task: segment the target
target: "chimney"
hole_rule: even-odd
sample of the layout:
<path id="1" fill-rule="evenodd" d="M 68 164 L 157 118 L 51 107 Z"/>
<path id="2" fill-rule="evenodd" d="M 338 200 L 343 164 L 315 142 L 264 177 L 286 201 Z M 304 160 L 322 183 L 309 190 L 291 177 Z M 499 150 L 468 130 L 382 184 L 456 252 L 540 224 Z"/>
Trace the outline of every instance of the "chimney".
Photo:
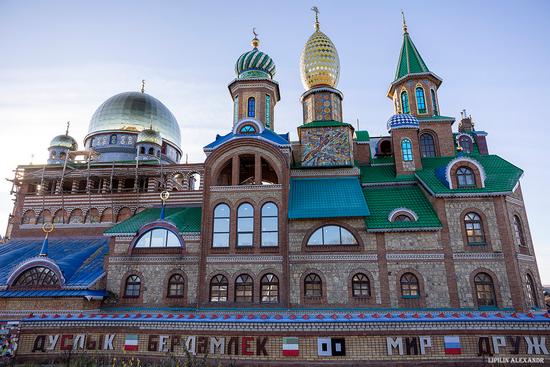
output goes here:
<path id="1" fill-rule="evenodd" d="M 461 132 L 470 132 L 474 130 L 474 124 L 472 120 L 471 116 L 472 115 L 468 116 L 465 109 L 464 108 L 461 112 L 461 120 L 458 128 L 460 133 Z"/>

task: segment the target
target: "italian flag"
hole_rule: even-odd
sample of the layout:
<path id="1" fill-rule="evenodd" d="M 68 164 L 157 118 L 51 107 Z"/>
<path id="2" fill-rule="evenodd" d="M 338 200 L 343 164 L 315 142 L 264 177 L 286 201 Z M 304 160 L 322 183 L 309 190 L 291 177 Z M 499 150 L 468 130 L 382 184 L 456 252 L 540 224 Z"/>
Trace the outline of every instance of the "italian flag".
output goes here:
<path id="1" fill-rule="evenodd" d="M 299 356 L 299 342 L 297 337 L 284 337 L 283 340 L 282 348 L 282 352 L 283 356 Z"/>
<path id="2" fill-rule="evenodd" d="M 124 350 L 127 351 L 137 351 L 138 349 L 138 335 L 134 334 L 126 334 L 125 339 Z"/>

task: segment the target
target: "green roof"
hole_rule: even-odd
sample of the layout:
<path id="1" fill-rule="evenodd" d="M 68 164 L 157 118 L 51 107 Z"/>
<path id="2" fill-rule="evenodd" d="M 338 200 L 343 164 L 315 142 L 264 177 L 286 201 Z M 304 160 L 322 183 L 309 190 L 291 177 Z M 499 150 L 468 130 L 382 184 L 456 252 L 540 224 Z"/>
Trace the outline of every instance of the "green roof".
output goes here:
<path id="1" fill-rule="evenodd" d="M 400 182 L 407 182 L 409 181 L 416 182 L 415 174 L 405 175 L 400 175 L 396 177 L 395 165 L 381 165 L 377 166 L 359 166 L 361 182 L 365 184 L 387 183 Z"/>
<path id="2" fill-rule="evenodd" d="M 455 118 L 453 117 L 437 115 L 433 115 L 435 116 L 430 116 L 418 117 L 416 118 L 420 121 L 424 121 L 429 120 L 429 121 L 433 120 L 450 121 L 455 121 Z"/>
<path id="3" fill-rule="evenodd" d="M 399 79 L 409 74 L 424 73 L 430 72 L 416 48 L 409 35 L 408 32 L 405 32 L 396 73 L 395 80 Z"/>
<path id="4" fill-rule="evenodd" d="M 511 193 L 524 171 L 496 155 L 489 155 L 465 154 L 462 156 L 471 158 L 477 161 L 483 166 L 486 176 L 484 188 L 464 188 L 450 189 L 445 177 L 446 168 L 449 162 L 457 157 L 447 157 L 423 158 L 422 162 L 423 170 L 416 171 L 416 175 L 434 195 L 439 195 L 443 196 L 455 194 L 484 194 Z"/>
<path id="5" fill-rule="evenodd" d="M 359 142 L 367 142 L 371 139 L 370 138 L 368 131 L 364 130 L 360 131 L 355 131 L 356 137 L 356 141 Z"/>
<path id="6" fill-rule="evenodd" d="M 363 195 L 358 177 L 340 177 L 336 178 L 292 178 L 290 182 L 289 209 L 289 219 L 323 218 L 346 217 L 357 217 L 369 215 L 369 209 Z"/>
<path id="7" fill-rule="evenodd" d="M 371 211 L 371 215 L 365 218 L 367 231 L 386 231 L 434 229 L 441 228 L 441 223 L 438 218 L 437 215 L 429 201 L 418 186 L 414 185 L 402 185 L 398 186 L 370 187 L 363 189 L 364 195 L 368 203 Z M 413 211 L 418 217 L 417 221 L 403 222 L 390 222 L 388 218 L 391 212 L 400 208 L 405 208 Z"/>
<path id="8" fill-rule="evenodd" d="M 196 232 L 201 232 L 202 207 L 167 207 L 165 210 L 165 220 L 176 226 L 181 233 Z M 140 228 L 146 224 L 160 220 L 160 208 L 149 208 L 137 214 L 122 222 L 115 225 L 104 232 L 104 234 L 136 234 Z"/>
<path id="9" fill-rule="evenodd" d="M 307 123 L 303 124 L 297 128 L 306 128 L 325 127 L 336 127 L 345 126 L 354 127 L 350 124 L 332 120 L 317 120 L 319 121 L 314 121 Z"/>
<path id="10" fill-rule="evenodd" d="M 391 156 L 384 156 L 371 158 L 371 164 L 375 165 L 378 164 L 394 165 L 395 161 L 393 156 L 389 155 Z"/>

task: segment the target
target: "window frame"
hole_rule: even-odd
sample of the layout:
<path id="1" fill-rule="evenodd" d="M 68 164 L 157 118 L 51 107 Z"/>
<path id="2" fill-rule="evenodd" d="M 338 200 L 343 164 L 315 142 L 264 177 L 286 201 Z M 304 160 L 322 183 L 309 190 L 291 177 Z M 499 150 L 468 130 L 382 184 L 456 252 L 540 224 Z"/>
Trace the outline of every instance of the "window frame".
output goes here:
<path id="1" fill-rule="evenodd" d="M 279 247 L 279 209 L 276 203 L 271 201 L 268 201 L 263 204 L 260 210 L 260 235 L 261 237 L 260 242 L 260 246 L 268 248 L 273 247 Z M 272 219 L 275 218 L 276 224 L 276 230 L 264 230 L 264 219 Z M 264 245 L 264 234 L 275 234 L 276 238 L 276 243 L 273 245 Z M 276 215 L 268 215 L 264 214 L 264 208 L 270 204 L 274 206 L 276 211 Z"/>
<path id="2" fill-rule="evenodd" d="M 255 208 L 251 203 L 247 202 L 242 202 L 237 208 L 237 240 L 236 244 L 237 248 L 250 248 L 254 246 L 254 232 L 255 222 L 254 224 Z M 251 215 L 246 216 L 240 213 L 241 209 L 246 210 L 243 208 L 247 206 L 251 207 L 252 212 Z M 252 224 L 250 230 L 241 229 L 242 223 L 246 222 L 250 222 L 250 220 Z M 246 237 L 244 236 L 252 238 L 250 244 L 241 244 L 241 238 Z"/>
<path id="3" fill-rule="evenodd" d="M 61 288 L 61 280 L 56 271 L 45 265 L 41 264 L 37 264 L 24 270 L 19 274 L 17 276 L 10 286 L 10 288 L 23 289 L 56 289 Z"/>
<path id="4" fill-rule="evenodd" d="M 457 188 L 477 188 L 477 182 L 474 170 L 472 168 L 465 166 L 461 166 L 456 169 L 455 174 L 457 182 Z"/>
<path id="5" fill-rule="evenodd" d="M 216 205 L 213 210 L 212 233 L 212 237 L 211 248 L 229 248 L 230 246 L 231 219 L 231 209 L 229 205 L 224 202 L 221 202 Z M 216 231 L 216 220 L 227 220 L 227 231 Z M 217 235 L 224 235 L 224 238 L 226 238 L 226 245 L 218 246 L 215 241 Z M 221 207 L 226 207 L 228 212 L 227 216 L 217 216 L 216 210 Z"/>
<path id="6" fill-rule="evenodd" d="M 481 215 L 475 212 L 471 211 L 464 215 L 463 220 L 467 243 L 467 245 L 472 246 L 483 246 L 487 244 L 486 239 L 484 224 Z M 475 241 L 475 239 L 480 239 L 480 241 Z M 480 227 L 476 229 L 476 225 Z M 472 230 L 473 232 L 468 233 Z"/>
<path id="7" fill-rule="evenodd" d="M 266 273 L 268 274 L 263 275 L 260 281 L 260 303 L 265 303 L 270 304 L 279 303 L 280 299 L 280 283 L 278 278 L 275 274 L 271 273 Z M 270 287 L 276 287 L 275 291 Z M 263 289 L 267 286 L 270 289 Z M 267 279 L 270 275 L 272 279 Z M 268 300 L 264 300 L 267 296 Z M 272 294 L 275 292 L 275 295 Z"/>
<path id="8" fill-rule="evenodd" d="M 255 118 L 256 114 L 256 110 L 255 97 L 249 97 L 247 101 L 247 117 Z"/>
<path id="9" fill-rule="evenodd" d="M 408 138 L 405 138 L 401 140 L 401 149 L 402 157 L 403 161 L 407 162 L 411 162 L 414 161 L 414 157 L 412 145 L 412 141 Z"/>
<path id="10" fill-rule="evenodd" d="M 354 274 L 352 278 L 352 297 L 356 299 L 365 298 L 370 298 L 372 294 L 370 280 L 368 276 L 361 272 L 357 272 L 359 273 Z M 356 286 L 360 286 L 358 290 Z M 366 294 L 362 293 L 366 290 Z M 360 280 L 359 277 L 363 277 Z M 366 288 L 364 287 L 366 283 Z M 355 291 L 359 291 L 358 293 Z"/>
<path id="11" fill-rule="evenodd" d="M 185 278 L 182 274 L 178 273 L 175 273 L 170 276 L 168 280 L 167 289 L 167 298 L 178 298 L 180 299 L 185 297 Z M 176 290 L 177 293 L 175 294 L 172 293 L 172 285 L 179 286 L 181 286 L 181 290 L 181 294 L 179 294 L 178 290 L 180 287 L 177 287 Z M 182 280 L 174 283 L 173 279 L 177 277 L 178 277 Z"/>
<path id="12" fill-rule="evenodd" d="M 131 274 L 126 277 L 124 289 L 124 293 L 123 298 L 128 298 L 133 299 L 140 298 L 141 294 L 141 284 L 142 284 L 140 275 L 135 274 Z M 129 286 L 132 286 L 132 293 L 135 293 L 136 286 L 137 288 L 137 295 L 135 294 L 129 294 Z M 133 278 L 133 280 L 130 279 Z"/>
<path id="13" fill-rule="evenodd" d="M 421 158 L 427 158 L 436 157 L 437 155 L 435 140 L 434 136 L 430 133 L 426 132 L 423 132 L 420 136 L 419 138 Z M 431 143 L 426 141 L 426 138 L 429 138 L 431 141 Z"/>
<path id="14" fill-rule="evenodd" d="M 312 272 L 307 274 L 304 278 L 303 283 L 304 288 L 303 295 L 305 300 L 318 300 L 322 299 L 323 295 L 323 282 L 321 276 L 317 274 Z M 312 292 L 315 294 L 310 294 Z"/>
<path id="15" fill-rule="evenodd" d="M 473 281 L 477 307 L 481 309 L 484 308 L 498 308 L 498 303 L 496 295 L 495 283 L 492 276 L 485 272 L 478 272 L 474 277 Z M 488 304 L 487 301 L 489 298 L 485 297 L 490 294 L 493 304 Z M 480 298 L 480 294 L 485 295 Z M 485 277 L 485 279 L 479 278 L 481 277 Z M 490 288 L 487 287 L 490 286 Z"/>
<path id="16" fill-rule="evenodd" d="M 521 219 L 518 214 L 514 214 L 513 217 L 514 241 L 515 239 L 516 244 L 521 247 L 527 247 L 527 244 L 525 240 L 525 234 L 523 230 L 523 227 Z"/>
<path id="17" fill-rule="evenodd" d="M 254 303 L 254 282 L 252 277 L 248 274 L 241 274 L 235 278 L 234 287 L 234 303 Z"/>
<path id="18" fill-rule="evenodd" d="M 420 289 L 420 283 L 418 277 L 414 273 L 410 272 L 406 272 L 401 275 L 399 283 L 400 283 L 400 290 L 401 298 L 406 299 L 416 299 L 420 298 L 421 294 Z"/>
<path id="19" fill-rule="evenodd" d="M 209 303 L 219 303 L 228 302 L 229 298 L 229 284 L 228 279 L 225 275 L 221 274 L 215 274 L 211 279 L 209 285 Z M 216 287 L 215 293 L 213 287 Z M 213 300 L 215 296 L 216 300 Z M 225 287 L 225 290 L 222 288 Z M 216 281 L 216 283 L 213 282 Z"/>
<path id="20" fill-rule="evenodd" d="M 317 247 L 328 246 L 356 246 L 360 244 L 357 238 L 351 231 L 344 227 L 340 225 L 336 224 L 326 224 L 317 228 L 309 235 L 307 239 L 306 246 L 313 248 Z M 339 243 L 325 243 L 325 227 L 334 227 L 338 228 Z M 343 236 L 342 235 L 342 231 L 347 232 L 354 239 L 355 243 L 344 243 L 342 240 Z M 312 237 L 316 235 L 320 230 L 321 236 L 321 243 L 311 243 Z"/>
<path id="21" fill-rule="evenodd" d="M 423 87 L 419 86 L 418 85 L 415 89 L 415 95 L 417 107 L 417 110 L 419 114 L 426 114 L 427 112 L 425 94 Z"/>
<path id="22" fill-rule="evenodd" d="M 401 105 L 401 109 L 403 113 L 404 114 L 408 114 L 410 113 L 410 109 L 408 93 L 406 90 L 403 90 L 400 94 Z"/>
<path id="23" fill-rule="evenodd" d="M 527 297 L 526 297 L 528 304 L 528 306 L 534 308 L 540 308 L 539 304 L 537 294 L 536 286 L 532 276 L 528 273 L 525 274 L 526 282 L 526 287 Z"/>
<path id="24" fill-rule="evenodd" d="M 438 107 L 436 94 L 433 88 L 430 88 L 432 103 L 433 115 L 435 116 L 439 116 L 439 109 Z"/>

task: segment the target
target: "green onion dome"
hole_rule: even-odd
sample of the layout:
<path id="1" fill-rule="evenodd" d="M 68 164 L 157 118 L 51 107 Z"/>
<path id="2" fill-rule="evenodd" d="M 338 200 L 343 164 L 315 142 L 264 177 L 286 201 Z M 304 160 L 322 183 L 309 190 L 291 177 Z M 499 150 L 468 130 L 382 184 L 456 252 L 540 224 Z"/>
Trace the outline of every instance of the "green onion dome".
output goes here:
<path id="1" fill-rule="evenodd" d="M 138 134 L 136 142 L 137 144 L 142 143 L 150 143 L 162 146 L 162 138 L 159 132 L 150 128 L 148 128 L 143 130 Z"/>
<path id="2" fill-rule="evenodd" d="M 276 69 L 275 64 L 271 57 L 267 54 L 258 50 L 259 40 L 255 37 L 252 41 L 253 49 L 242 54 L 238 59 L 235 65 L 235 71 L 239 79 L 248 79 L 267 78 L 272 79 L 275 74 Z"/>
<path id="3" fill-rule="evenodd" d="M 68 135 L 69 134 L 65 134 L 63 135 L 59 135 L 53 138 L 50 143 L 50 148 L 57 147 L 67 148 L 68 149 L 72 151 L 76 151 L 78 149 L 78 145 L 75 139 Z"/>

